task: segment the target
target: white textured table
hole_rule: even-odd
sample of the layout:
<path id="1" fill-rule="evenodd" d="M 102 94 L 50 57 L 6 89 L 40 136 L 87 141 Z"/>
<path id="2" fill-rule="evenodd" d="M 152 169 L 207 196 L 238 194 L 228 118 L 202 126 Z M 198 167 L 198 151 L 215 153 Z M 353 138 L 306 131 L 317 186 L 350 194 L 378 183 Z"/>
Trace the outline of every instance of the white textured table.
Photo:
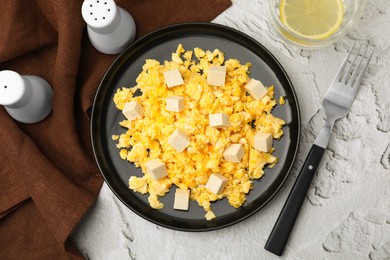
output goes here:
<path id="1" fill-rule="evenodd" d="M 277 257 L 265 250 L 264 245 L 277 218 L 308 151 L 324 120 L 324 114 L 320 108 L 321 101 L 351 42 L 355 40 L 375 46 L 376 52 L 349 115 L 337 122 L 329 144 L 302 209 L 282 259 L 390 259 L 390 33 L 390 9 L 387 0 L 373 0 L 369 2 L 359 25 L 359 32 L 353 31 L 340 42 L 323 49 L 311 51 L 299 49 L 286 44 L 268 25 L 265 16 L 265 0 L 234 0 L 232 6 L 213 21 L 238 29 L 252 36 L 272 52 L 285 68 L 293 83 L 299 100 L 302 119 L 302 137 L 298 157 L 293 170 L 283 188 L 267 206 L 250 218 L 238 224 L 221 230 L 203 233 L 191 233 L 175 231 L 156 226 L 133 213 L 120 202 L 105 184 L 102 189 L 97 202 L 80 224 L 74 234 L 75 241 L 87 259 L 277 259 Z"/>

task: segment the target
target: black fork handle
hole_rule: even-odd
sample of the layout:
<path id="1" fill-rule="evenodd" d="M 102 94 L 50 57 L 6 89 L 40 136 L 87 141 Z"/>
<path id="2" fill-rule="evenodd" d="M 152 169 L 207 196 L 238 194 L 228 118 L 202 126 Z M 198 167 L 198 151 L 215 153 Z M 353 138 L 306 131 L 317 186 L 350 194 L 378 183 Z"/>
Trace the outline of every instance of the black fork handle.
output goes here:
<path id="1" fill-rule="evenodd" d="M 265 249 L 279 256 L 281 256 L 301 208 L 313 178 L 317 170 L 324 153 L 325 149 L 314 144 L 311 148 L 309 153 L 295 182 L 292 189 L 271 233 L 265 245 Z"/>

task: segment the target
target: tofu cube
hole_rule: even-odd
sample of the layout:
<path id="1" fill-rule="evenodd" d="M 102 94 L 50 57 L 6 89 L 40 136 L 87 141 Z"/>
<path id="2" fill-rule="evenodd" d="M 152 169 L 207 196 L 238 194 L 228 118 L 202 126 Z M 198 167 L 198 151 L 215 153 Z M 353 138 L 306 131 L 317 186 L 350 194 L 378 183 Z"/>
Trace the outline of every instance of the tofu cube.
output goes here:
<path id="1" fill-rule="evenodd" d="M 216 86 L 223 86 L 225 85 L 226 71 L 226 67 L 224 66 L 210 66 L 208 70 L 207 82 L 209 85 Z"/>
<path id="2" fill-rule="evenodd" d="M 181 112 L 184 108 L 184 98 L 180 96 L 171 96 L 166 99 L 166 110 L 173 112 Z"/>
<path id="3" fill-rule="evenodd" d="M 244 87 L 253 99 L 258 100 L 259 100 L 267 94 L 267 90 L 261 82 L 252 78 Z"/>
<path id="4" fill-rule="evenodd" d="M 182 152 L 190 143 L 190 139 L 186 134 L 186 133 L 179 129 L 176 129 L 168 138 L 168 143 L 178 152 Z"/>
<path id="5" fill-rule="evenodd" d="M 226 148 L 223 153 L 223 156 L 226 161 L 233 162 L 240 162 L 244 155 L 244 149 L 241 144 L 232 144 Z"/>
<path id="6" fill-rule="evenodd" d="M 219 194 L 222 192 L 226 185 L 228 181 L 229 180 L 222 175 L 220 174 L 213 174 L 215 173 L 211 174 L 206 184 L 206 188 L 208 188 L 211 192 L 215 194 Z"/>
<path id="7" fill-rule="evenodd" d="M 171 87 L 178 86 L 184 84 L 184 82 L 179 70 L 177 68 L 172 70 L 164 72 L 164 77 L 166 85 L 167 83 L 168 88 L 173 88 Z"/>
<path id="8" fill-rule="evenodd" d="M 175 192 L 174 205 L 174 209 L 181 210 L 188 210 L 189 208 L 189 202 L 190 190 L 184 190 L 177 188 Z"/>
<path id="9" fill-rule="evenodd" d="M 227 114 L 223 113 L 218 113 L 214 114 L 209 114 L 209 125 L 212 127 L 226 127 L 230 126 L 230 122 L 229 117 Z"/>
<path id="10" fill-rule="evenodd" d="M 145 163 L 146 168 L 148 173 L 153 179 L 158 180 L 168 175 L 167 174 L 165 163 L 162 162 L 156 159 L 154 159 Z"/>
<path id="11" fill-rule="evenodd" d="M 142 106 L 136 101 L 126 102 L 122 111 L 122 112 L 127 119 L 130 120 L 134 120 L 143 116 L 143 111 L 144 113 Z"/>
<path id="12" fill-rule="evenodd" d="M 257 132 L 254 138 L 254 148 L 259 151 L 265 152 L 269 152 L 272 147 L 272 145 L 273 139 L 272 134 L 268 133 Z"/>

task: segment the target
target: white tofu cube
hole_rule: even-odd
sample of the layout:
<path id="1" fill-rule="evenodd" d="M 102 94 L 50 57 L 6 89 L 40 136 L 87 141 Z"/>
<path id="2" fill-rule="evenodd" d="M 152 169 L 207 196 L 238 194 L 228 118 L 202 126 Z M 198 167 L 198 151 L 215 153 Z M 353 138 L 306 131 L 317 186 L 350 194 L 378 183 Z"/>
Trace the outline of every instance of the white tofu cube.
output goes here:
<path id="1" fill-rule="evenodd" d="M 182 152 L 190 143 L 190 139 L 186 134 L 186 133 L 179 129 L 176 129 L 168 138 L 168 143 L 178 152 Z"/>
<path id="2" fill-rule="evenodd" d="M 252 78 L 244 87 L 253 99 L 258 100 L 259 100 L 267 94 L 267 90 L 261 82 Z"/>
<path id="3" fill-rule="evenodd" d="M 172 70 L 164 72 L 164 77 L 166 85 L 167 83 L 168 88 L 173 88 L 171 87 L 178 86 L 184 84 L 184 82 L 179 70 L 177 68 Z"/>
<path id="4" fill-rule="evenodd" d="M 173 112 L 181 112 L 184 108 L 184 98 L 180 96 L 171 96 L 166 99 L 166 110 Z"/>
<path id="5" fill-rule="evenodd" d="M 167 174 L 165 163 L 162 162 L 156 159 L 154 159 L 145 163 L 146 168 L 148 173 L 153 179 L 158 180 L 168 175 Z"/>
<path id="6" fill-rule="evenodd" d="M 254 148 L 257 150 L 264 152 L 269 152 L 272 147 L 272 145 L 273 139 L 272 134 L 268 133 L 257 132 L 254 138 Z"/>
<path id="7" fill-rule="evenodd" d="M 207 82 L 209 85 L 216 86 L 223 86 L 225 85 L 226 71 L 226 67 L 224 66 L 210 66 L 208 70 Z"/>
<path id="8" fill-rule="evenodd" d="M 223 156 L 226 161 L 233 162 L 240 162 L 243 157 L 244 153 L 244 149 L 241 144 L 232 144 L 226 148 L 223 153 Z"/>
<path id="9" fill-rule="evenodd" d="M 215 194 L 219 194 L 222 192 L 226 185 L 228 181 L 229 180 L 222 175 L 220 174 L 213 174 L 215 173 L 211 174 L 206 184 L 206 188 L 208 188 L 211 192 Z"/>
<path id="10" fill-rule="evenodd" d="M 189 202 L 190 190 L 184 190 L 177 188 L 175 192 L 174 205 L 174 209 L 181 210 L 188 210 L 189 208 Z"/>
<path id="11" fill-rule="evenodd" d="M 126 102 L 125 104 L 122 112 L 127 119 L 130 120 L 134 120 L 143 116 L 143 113 L 144 111 L 141 105 L 136 101 Z"/>
<path id="12" fill-rule="evenodd" d="M 230 122 L 229 117 L 227 114 L 223 113 L 218 113 L 214 114 L 209 114 L 209 125 L 212 127 L 226 127 L 230 126 Z"/>

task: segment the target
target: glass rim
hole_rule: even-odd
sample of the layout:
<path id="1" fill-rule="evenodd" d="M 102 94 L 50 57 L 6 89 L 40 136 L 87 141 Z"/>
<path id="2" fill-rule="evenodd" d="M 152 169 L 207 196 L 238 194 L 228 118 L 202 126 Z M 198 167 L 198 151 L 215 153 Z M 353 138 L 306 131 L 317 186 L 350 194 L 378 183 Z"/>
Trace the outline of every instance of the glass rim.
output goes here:
<path id="1" fill-rule="evenodd" d="M 357 20 L 361 18 L 364 9 L 367 2 L 367 0 L 356 0 L 358 5 L 356 9 L 355 9 L 351 18 L 347 20 L 344 19 L 342 24 L 338 30 L 330 36 L 323 39 L 316 39 L 308 38 L 298 34 L 281 22 L 280 16 L 276 10 L 279 10 L 279 8 L 275 8 L 275 2 L 279 2 L 279 0 L 267 0 L 268 10 L 271 16 L 272 22 L 274 22 L 278 31 L 283 35 L 283 37 L 296 44 L 301 46 L 308 47 L 318 47 L 330 44 L 339 38 L 343 36 L 349 31 L 356 25 Z M 313 45 L 304 45 L 289 39 L 281 32 L 279 28 L 280 28 L 288 34 L 302 42 L 306 42 Z"/>

